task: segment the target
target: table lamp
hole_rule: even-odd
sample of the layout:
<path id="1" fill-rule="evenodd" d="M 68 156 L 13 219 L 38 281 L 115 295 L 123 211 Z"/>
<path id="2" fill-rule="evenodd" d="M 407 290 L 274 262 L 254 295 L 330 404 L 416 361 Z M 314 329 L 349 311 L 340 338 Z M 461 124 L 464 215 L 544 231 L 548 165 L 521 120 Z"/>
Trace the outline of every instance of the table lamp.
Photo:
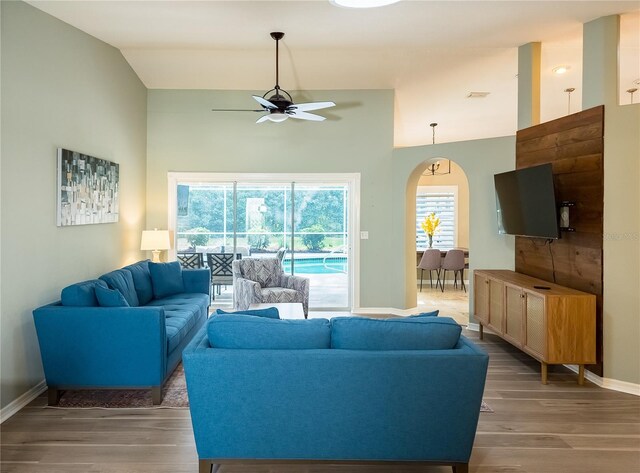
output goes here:
<path id="1" fill-rule="evenodd" d="M 152 262 L 159 263 L 160 261 L 160 252 L 163 250 L 167 250 L 171 248 L 170 242 L 169 231 L 156 229 L 149 231 L 143 231 L 141 241 L 141 250 L 152 250 Z"/>

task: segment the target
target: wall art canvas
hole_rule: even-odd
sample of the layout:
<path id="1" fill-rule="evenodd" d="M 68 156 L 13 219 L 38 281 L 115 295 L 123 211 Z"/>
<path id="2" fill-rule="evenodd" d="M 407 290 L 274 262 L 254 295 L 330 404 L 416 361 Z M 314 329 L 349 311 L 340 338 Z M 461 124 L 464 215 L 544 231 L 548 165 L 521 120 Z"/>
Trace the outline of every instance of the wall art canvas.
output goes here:
<path id="1" fill-rule="evenodd" d="M 57 226 L 67 226 L 118 222 L 119 214 L 119 164 L 113 162 L 61 148 L 58 149 L 57 221 Z"/>

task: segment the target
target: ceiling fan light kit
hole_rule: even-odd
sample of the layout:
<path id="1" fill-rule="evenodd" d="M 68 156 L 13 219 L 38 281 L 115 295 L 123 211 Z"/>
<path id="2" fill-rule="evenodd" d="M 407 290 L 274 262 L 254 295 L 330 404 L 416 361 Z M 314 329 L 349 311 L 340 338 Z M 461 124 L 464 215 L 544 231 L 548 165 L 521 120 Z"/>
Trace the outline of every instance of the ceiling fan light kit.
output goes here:
<path id="1" fill-rule="evenodd" d="M 279 86 L 279 42 L 284 36 L 284 32 L 273 32 L 269 34 L 276 42 L 276 60 L 275 64 L 276 78 L 276 85 L 262 96 L 252 96 L 262 108 L 255 110 L 215 109 L 211 111 L 246 111 L 266 113 L 255 122 L 262 123 L 268 121 L 279 123 L 285 121 L 289 118 L 312 121 L 324 121 L 326 118 L 322 116 L 310 113 L 308 111 L 318 110 L 335 106 L 335 102 L 315 102 L 299 104 L 295 104 L 290 94 Z"/>

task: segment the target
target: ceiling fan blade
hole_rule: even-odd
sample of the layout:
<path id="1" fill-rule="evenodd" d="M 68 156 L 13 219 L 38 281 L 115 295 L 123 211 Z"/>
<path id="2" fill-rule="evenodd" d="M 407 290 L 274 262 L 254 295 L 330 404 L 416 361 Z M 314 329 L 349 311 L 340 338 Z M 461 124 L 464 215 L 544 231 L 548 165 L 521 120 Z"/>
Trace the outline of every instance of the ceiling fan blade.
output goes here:
<path id="1" fill-rule="evenodd" d="M 272 103 L 262 97 L 254 95 L 252 96 L 259 104 L 268 109 L 277 109 L 278 107 Z"/>
<path id="2" fill-rule="evenodd" d="M 267 121 L 269 119 L 269 115 L 268 114 L 259 118 L 256 122 L 257 123 L 261 123 Z"/>
<path id="3" fill-rule="evenodd" d="M 336 105 L 334 102 L 328 101 L 330 102 L 316 102 L 310 103 L 294 104 L 289 107 L 291 109 L 295 109 L 302 112 L 322 109 L 332 107 Z"/>
<path id="4" fill-rule="evenodd" d="M 302 119 L 300 120 L 320 121 L 324 121 L 326 118 L 322 116 L 309 113 L 302 111 L 298 111 L 294 110 L 288 113 L 288 114 L 291 118 Z"/>
<path id="5" fill-rule="evenodd" d="M 212 111 L 219 112 L 264 112 L 264 109 L 257 110 L 243 109 L 212 109 Z"/>

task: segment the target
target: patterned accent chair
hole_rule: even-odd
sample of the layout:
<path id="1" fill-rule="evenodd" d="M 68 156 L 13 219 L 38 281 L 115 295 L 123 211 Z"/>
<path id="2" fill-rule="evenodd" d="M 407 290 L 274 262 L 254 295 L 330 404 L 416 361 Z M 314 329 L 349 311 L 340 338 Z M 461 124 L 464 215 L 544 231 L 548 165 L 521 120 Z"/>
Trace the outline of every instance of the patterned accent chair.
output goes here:
<path id="1" fill-rule="evenodd" d="M 246 258 L 241 260 L 236 260 L 232 263 L 235 310 L 246 310 L 253 303 L 303 303 L 305 318 L 308 314 L 309 288 L 309 279 L 285 274 L 278 258 Z"/>

